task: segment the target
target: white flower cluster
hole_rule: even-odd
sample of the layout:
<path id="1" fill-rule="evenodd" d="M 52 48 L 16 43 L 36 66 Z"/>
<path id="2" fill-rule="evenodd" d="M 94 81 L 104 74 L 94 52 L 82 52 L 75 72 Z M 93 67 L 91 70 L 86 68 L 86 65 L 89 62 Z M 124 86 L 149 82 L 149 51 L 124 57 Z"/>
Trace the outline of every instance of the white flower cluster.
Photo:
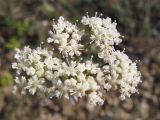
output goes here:
<path id="1" fill-rule="evenodd" d="M 80 51 L 83 47 L 83 45 L 81 44 L 79 44 L 79 42 L 81 39 L 82 34 L 83 32 L 78 30 L 77 26 L 72 24 L 64 19 L 63 17 L 60 17 L 57 24 L 53 24 L 53 31 L 49 31 L 51 37 L 48 38 L 48 43 L 54 42 L 52 43 L 58 44 L 58 48 L 59 50 L 62 54 L 62 55 L 67 57 L 69 56 L 73 57 L 73 55 L 75 55 L 80 56 L 81 52 Z"/>
<path id="2" fill-rule="evenodd" d="M 132 62 L 124 52 L 121 52 L 115 49 L 113 45 L 118 44 L 122 41 L 120 37 L 120 33 L 116 30 L 116 22 L 112 23 L 110 18 L 103 19 L 99 17 L 95 16 L 94 17 L 84 16 L 81 21 L 81 23 L 91 28 L 91 35 L 88 39 L 88 44 L 94 44 L 99 48 L 97 53 L 99 61 L 92 61 L 92 55 L 88 54 L 89 55 L 89 59 L 84 58 L 83 52 L 86 51 L 87 47 L 85 48 L 81 41 L 83 33 L 79 30 L 78 30 L 76 25 L 73 25 L 62 17 L 59 18 L 57 23 L 53 23 L 53 31 L 50 31 L 50 36 L 47 41 L 49 44 L 53 44 L 58 47 L 58 51 L 54 50 L 56 49 L 49 50 L 46 45 L 46 48 L 39 47 L 35 49 L 31 49 L 30 47 L 25 47 L 22 50 L 16 49 L 16 53 L 15 56 L 16 62 L 12 64 L 12 68 L 17 70 L 17 75 L 15 79 L 15 84 L 14 88 L 24 94 L 31 93 L 29 94 L 35 95 L 33 94 L 50 98 L 55 97 L 69 99 L 73 99 L 76 101 L 83 97 L 87 99 L 90 104 L 95 105 L 103 105 L 105 93 L 116 89 L 119 94 L 120 92 L 120 98 L 124 99 L 137 91 L 137 85 L 141 82 L 140 77 L 140 73 L 137 69 L 136 63 Z"/>
<path id="3" fill-rule="evenodd" d="M 115 42 L 118 45 L 122 40 L 120 38 L 120 34 L 117 30 L 116 27 L 117 23 L 115 22 L 112 23 L 111 20 L 111 18 L 107 17 L 106 19 L 98 17 L 95 14 L 95 17 L 83 16 L 82 20 L 80 21 L 85 25 L 89 25 L 90 28 L 91 26 L 92 32 L 91 37 L 90 37 L 98 46 L 105 45 L 114 45 Z"/>
<path id="4" fill-rule="evenodd" d="M 95 16 L 94 17 L 84 16 L 81 21 L 84 25 L 89 25 L 87 26 L 91 27 L 91 39 L 95 44 L 97 46 L 101 49 L 100 50 L 98 53 L 98 57 L 104 60 L 104 63 L 110 64 L 108 66 L 109 76 L 107 73 L 107 76 L 108 82 L 118 86 L 119 91 L 121 94 L 120 98 L 124 101 L 125 97 L 130 97 L 130 95 L 136 92 L 137 92 L 137 89 L 136 88 L 139 82 L 141 82 L 140 76 L 141 76 L 139 71 L 137 71 L 137 68 L 136 63 L 132 62 L 124 52 L 120 52 L 119 50 L 115 50 L 114 46 L 112 45 L 116 44 L 117 45 L 122 42 L 121 36 L 119 32 L 117 31 L 116 26 L 117 24 L 114 22 L 112 23 L 110 18 L 103 19 L 99 17 Z"/>

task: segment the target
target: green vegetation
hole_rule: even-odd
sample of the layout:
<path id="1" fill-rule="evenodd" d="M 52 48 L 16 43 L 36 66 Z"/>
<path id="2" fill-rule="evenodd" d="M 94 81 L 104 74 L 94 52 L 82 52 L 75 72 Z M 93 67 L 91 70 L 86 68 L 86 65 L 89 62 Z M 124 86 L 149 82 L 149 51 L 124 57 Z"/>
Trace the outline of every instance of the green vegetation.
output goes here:
<path id="1" fill-rule="evenodd" d="M 11 73 L 7 72 L 4 72 L 0 78 L 0 86 L 3 87 L 12 85 L 13 78 L 12 77 Z"/>

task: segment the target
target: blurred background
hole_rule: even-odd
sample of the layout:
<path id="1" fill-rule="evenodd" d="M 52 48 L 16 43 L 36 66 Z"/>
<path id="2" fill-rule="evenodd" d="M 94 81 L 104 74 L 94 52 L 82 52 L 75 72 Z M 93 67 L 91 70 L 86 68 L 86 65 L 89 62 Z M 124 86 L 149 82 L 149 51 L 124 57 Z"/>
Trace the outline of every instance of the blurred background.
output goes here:
<path id="1" fill-rule="evenodd" d="M 160 0 L 0 0 L 0 120 L 160 120 Z M 79 19 L 88 12 L 90 16 L 94 15 L 96 11 L 103 14 L 103 18 L 108 16 L 117 21 L 119 31 L 124 37 L 124 41 L 118 48 L 120 49 L 124 47 L 126 48 L 126 52 L 132 60 L 140 59 L 139 68 L 142 74 L 142 83 L 139 87 L 139 94 L 134 94 L 131 98 L 121 102 L 115 95 L 111 93 L 110 97 L 107 97 L 107 100 L 103 106 L 94 108 L 94 110 L 88 108 L 83 100 L 73 105 L 65 101 L 58 100 L 52 101 L 48 101 L 46 105 L 33 97 L 28 97 L 12 94 L 12 88 L 13 84 L 14 72 L 11 68 L 11 63 L 13 60 L 14 48 L 21 48 L 25 45 L 29 45 L 33 48 L 37 46 L 42 42 L 45 41 L 48 35 L 48 31 L 51 27 L 52 19 L 56 19 L 61 15 L 71 21 Z"/>

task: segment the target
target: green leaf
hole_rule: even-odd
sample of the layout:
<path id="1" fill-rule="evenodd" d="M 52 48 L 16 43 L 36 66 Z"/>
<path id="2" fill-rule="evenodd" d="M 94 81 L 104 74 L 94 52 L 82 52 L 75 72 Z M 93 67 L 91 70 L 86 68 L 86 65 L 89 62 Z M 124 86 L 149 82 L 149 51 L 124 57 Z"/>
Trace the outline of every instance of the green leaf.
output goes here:
<path id="1" fill-rule="evenodd" d="M 0 87 L 8 86 L 12 85 L 12 76 L 9 72 L 5 72 L 2 76 L 0 80 Z"/>
<path id="2" fill-rule="evenodd" d="M 6 48 L 10 49 L 19 48 L 20 47 L 20 43 L 17 39 L 16 37 L 12 37 L 8 40 L 10 41 L 6 44 Z"/>
<path id="3" fill-rule="evenodd" d="M 24 36 L 25 32 L 28 30 L 29 26 L 30 25 L 28 20 L 23 20 L 25 21 L 18 21 L 17 24 L 17 32 L 19 36 Z"/>

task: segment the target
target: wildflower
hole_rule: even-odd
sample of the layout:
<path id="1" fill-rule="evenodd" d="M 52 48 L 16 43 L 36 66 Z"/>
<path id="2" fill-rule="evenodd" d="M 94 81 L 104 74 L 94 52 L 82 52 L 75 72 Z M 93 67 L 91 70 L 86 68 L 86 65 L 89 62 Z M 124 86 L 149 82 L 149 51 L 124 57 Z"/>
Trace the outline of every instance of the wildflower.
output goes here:
<path id="1" fill-rule="evenodd" d="M 58 48 L 60 52 L 61 52 L 63 56 L 67 57 L 69 56 L 73 57 L 74 55 L 79 56 L 80 56 L 81 52 L 80 50 L 83 48 L 83 45 L 79 43 L 81 39 L 82 33 L 83 32 L 79 30 L 76 25 L 74 25 L 67 21 L 61 16 L 61 18 L 60 16 L 56 25 L 54 22 L 53 27 L 53 31 L 48 32 L 50 33 L 50 37 L 48 39 L 48 43 L 53 43 L 51 42 L 58 44 L 59 48 Z"/>
<path id="2" fill-rule="evenodd" d="M 97 46 L 100 46 L 104 44 L 105 45 L 112 45 L 116 44 L 117 45 L 121 42 L 122 42 L 120 33 L 117 31 L 116 26 L 117 25 L 116 22 L 114 22 L 112 23 L 110 18 L 108 16 L 106 19 L 98 17 L 95 15 L 94 17 L 84 16 L 83 15 L 81 22 L 85 25 L 89 25 L 87 26 L 91 27 L 91 31 L 92 33 L 90 38 L 95 42 Z"/>
<path id="3" fill-rule="evenodd" d="M 76 101 L 84 96 L 88 100 L 89 104 L 96 105 L 103 105 L 104 101 L 104 97 L 107 92 L 112 92 L 113 88 L 116 88 L 116 90 L 120 95 L 120 99 L 123 100 L 130 96 L 138 91 L 137 88 L 138 85 L 141 81 L 140 77 L 141 77 L 140 73 L 137 69 L 136 63 L 131 61 L 125 53 L 115 49 L 113 45 L 117 45 L 122 42 L 122 38 L 120 34 L 116 28 L 116 22 L 112 22 L 110 18 L 102 18 L 96 15 L 93 17 L 91 17 L 87 16 L 82 17 L 81 23 L 86 26 L 91 28 L 90 37 L 86 39 L 87 45 L 83 44 L 82 40 L 83 32 L 79 30 L 77 26 L 72 24 L 66 20 L 62 16 L 58 19 L 57 23 L 53 22 L 53 30 L 49 32 L 50 36 L 47 40 L 48 43 L 57 46 L 58 50 L 56 49 L 49 50 L 49 47 L 45 46 L 44 48 L 38 47 L 35 49 L 31 49 L 28 45 L 21 50 L 16 48 L 15 58 L 16 62 L 12 63 L 12 68 L 15 69 L 17 74 L 15 80 L 14 92 L 18 91 L 25 95 L 25 94 L 29 94 L 36 95 L 43 98 L 44 97 L 52 98 L 53 97 L 68 99 L 73 99 Z M 92 60 L 93 56 L 88 48 L 88 44 L 94 45 L 97 49 L 96 55 L 94 55 L 97 60 Z"/>

